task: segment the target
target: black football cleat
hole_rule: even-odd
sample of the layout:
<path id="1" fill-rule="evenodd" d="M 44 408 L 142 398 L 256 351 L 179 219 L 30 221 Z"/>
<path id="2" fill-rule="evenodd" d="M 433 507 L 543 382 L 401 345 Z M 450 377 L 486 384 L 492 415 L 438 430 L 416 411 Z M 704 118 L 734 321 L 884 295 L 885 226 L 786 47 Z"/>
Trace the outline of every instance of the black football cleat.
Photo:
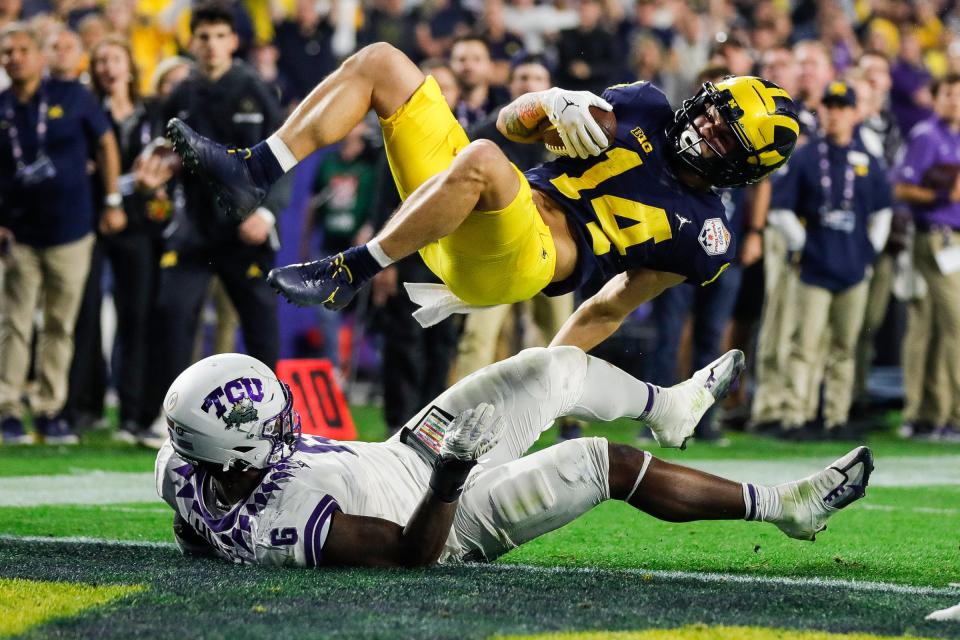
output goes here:
<path id="1" fill-rule="evenodd" d="M 355 281 L 352 272 L 344 262 L 342 252 L 333 256 L 310 262 L 290 265 L 272 269 L 267 276 L 267 283 L 290 302 L 299 306 L 323 305 L 327 309 L 340 310 L 347 306 L 356 294 L 362 284 Z"/>
<path id="2" fill-rule="evenodd" d="M 267 191 L 255 185 L 245 160 L 250 156 L 250 150 L 227 147 L 200 135 L 180 119 L 173 118 L 167 123 L 166 135 L 181 158 L 184 166 L 193 174 L 207 181 L 213 190 L 219 204 L 227 214 L 238 221 L 243 220 L 258 207 L 267 195 Z"/>

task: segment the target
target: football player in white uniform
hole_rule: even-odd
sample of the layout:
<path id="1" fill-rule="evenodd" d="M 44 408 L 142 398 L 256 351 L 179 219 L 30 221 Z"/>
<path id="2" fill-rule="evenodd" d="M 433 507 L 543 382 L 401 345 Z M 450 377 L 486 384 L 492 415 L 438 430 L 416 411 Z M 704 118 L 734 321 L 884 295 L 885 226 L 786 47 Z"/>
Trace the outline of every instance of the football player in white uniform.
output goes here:
<path id="1" fill-rule="evenodd" d="M 772 522 L 791 537 L 812 540 L 832 514 L 863 496 L 873 467 L 870 450 L 860 446 L 822 471 L 802 480 L 775 486 L 734 482 L 654 458 L 649 453 L 601 438 L 575 438 L 524 457 L 524 453 L 560 415 L 606 421 L 629 415 L 649 425 L 661 446 L 681 448 L 706 410 L 724 394 L 743 368 L 743 353 L 732 350 L 678 386 L 663 389 L 641 381 L 573 346 L 530 349 L 471 374 L 442 394 L 390 440 L 381 443 L 341 442 L 301 434 L 289 390 L 265 364 L 243 354 L 210 356 L 188 368 L 172 384 L 163 403 L 171 438 L 157 454 L 156 476 L 158 492 L 175 511 L 174 533 L 185 554 L 215 555 L 238 562 L 299 565 L 416 566 L 471 560 L 493 560 L 520 544 L 566 524 L 606 499 L 618 499 L 663 520 L 740 519 Z"/>

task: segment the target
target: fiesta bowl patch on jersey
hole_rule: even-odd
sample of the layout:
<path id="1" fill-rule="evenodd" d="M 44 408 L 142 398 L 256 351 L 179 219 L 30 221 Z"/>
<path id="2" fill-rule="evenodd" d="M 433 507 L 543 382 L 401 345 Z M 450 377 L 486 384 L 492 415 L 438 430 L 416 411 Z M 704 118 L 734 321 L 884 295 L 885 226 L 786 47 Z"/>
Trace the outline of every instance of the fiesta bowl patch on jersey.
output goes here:
<path id="1" fill-rule="evenodd" d="M 701 246 L 708 255 L 715 256 L 725 255 L 730 245 L 731 239 L 731 235 L 720 218 L 711 218 L 704 221 L 698 239 Z"/>

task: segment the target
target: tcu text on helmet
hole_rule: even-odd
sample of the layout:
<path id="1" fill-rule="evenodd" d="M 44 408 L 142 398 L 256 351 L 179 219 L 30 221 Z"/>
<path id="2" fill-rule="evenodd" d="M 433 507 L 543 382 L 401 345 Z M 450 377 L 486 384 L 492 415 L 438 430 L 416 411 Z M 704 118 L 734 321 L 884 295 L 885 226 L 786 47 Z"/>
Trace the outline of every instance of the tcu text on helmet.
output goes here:
<path id="1" fill-rule="evenodd" d="M 201 409 L 208 414 L 211 407 L 215 407 L 216 415 L 219 419 L 226 413 L 227 409 L 222 400 L 224 399 L 234 404 L 246 398 L 256 402 L 263 400 L 263 382 L 258 378 L 241 377 L 230 381 L 221 386 L 214 389 L 205 396 Z"/>

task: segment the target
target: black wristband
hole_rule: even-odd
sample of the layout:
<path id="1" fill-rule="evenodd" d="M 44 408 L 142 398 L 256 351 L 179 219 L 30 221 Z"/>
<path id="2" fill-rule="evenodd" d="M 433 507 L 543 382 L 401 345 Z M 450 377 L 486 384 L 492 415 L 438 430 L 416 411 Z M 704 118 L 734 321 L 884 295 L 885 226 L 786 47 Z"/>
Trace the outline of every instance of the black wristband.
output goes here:
<path id="1" fill-rule="evenodd" d="M 764 229 L 751 227 L 747 229 L 747 233 L 754 232 L 760 234 L 762 234 L 763 230 Z"/>
<path id="2" fill-rule="evenodd" d="M 462 493 L 463 487 L 468 475 L 476 464 L 475 460 L 465 461 L 454 458 L 438 457 L 435 462 L 429 485 L 432 492 L 437 499 L 448 503 L 456 501 Z"/>

